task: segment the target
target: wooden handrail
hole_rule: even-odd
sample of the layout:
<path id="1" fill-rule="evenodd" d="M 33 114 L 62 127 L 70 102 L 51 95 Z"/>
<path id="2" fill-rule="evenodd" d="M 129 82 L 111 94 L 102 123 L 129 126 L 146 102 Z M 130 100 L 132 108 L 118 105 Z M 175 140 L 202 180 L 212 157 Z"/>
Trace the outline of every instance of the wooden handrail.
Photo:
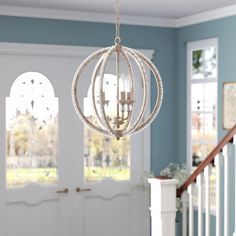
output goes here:
<path id="1" fill-rule="evenodd" d="M 196 181 L 197 176 L 205 169 L 205 167 L 214 162 L 214 159 L 218 153 L 220 153 L 224 147 L 226 145 L 230 142 L 232 142 L 234 135 L 235 137 L 236 131 L 236 124 L 225 136 L 219 143 L 212 151 L 207 157 L 205 160 L 203 160 L 197 168 L 192 174 L 184 183 L 181 187 L 177 189 L 177 197 L 180 197 L 183 192 L 187 189 L 189 185 Z"/>

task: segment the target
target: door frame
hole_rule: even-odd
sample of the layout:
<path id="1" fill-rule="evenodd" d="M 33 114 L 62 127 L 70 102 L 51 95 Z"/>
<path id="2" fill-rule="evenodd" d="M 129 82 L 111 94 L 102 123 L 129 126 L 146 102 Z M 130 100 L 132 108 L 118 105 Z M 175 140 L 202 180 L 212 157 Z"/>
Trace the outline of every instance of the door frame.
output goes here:
<path id="1" fill-rule="evenodd" d="M 36 44 L 20 43 L 6 43 L 0 42 L 0 54 L 6 54 L 4 55 L 10 54 L 10 55 L 14 54 L 27 55 L 49 56 L 70 57 L 74 57 L 85 58 L 87 55 L 92 53 L 97 50 L 102 49 L 98 47 L 77 46 L 63 45 Z M 144 131 L 144 138 L 143 142 L 144 146 L 144 152 L 146 157 L 150 157 L 144 159 L 144 168 L 148 173 L 150 170 L 150 158 L 151 160 L 150 153 L 151 155 L 150 148 L 151 148 L 150 141 L 150 125 Z M 145 55 L 146 55 L 151 61 L 156 50 L 148 49 L 136 49 Z M 1 140 L 0 142 L 5 141 L 0 135 Z M 147 109 L 150 110 L 150 103 Z M 2 176 L 0 176 L 1 178 L 2 180 Z M 56 90 L 55 93 L 56 95 Z"/>
<path id="2" fill-rule="evenodd" d="M 45 56 L 72 57 L 77 58 L 86 58 L 87 56 L 95 51 L 101 48 L 96 47 L 61 45 L 36 44 L 20 43 L 8 43 L 0 42 L 0 55 L 22 55 Z M 142 134 L 143 140 L 143 154 L 146 158 L 143 158 L 143 169 L 147 175 L 150 171 L 151 156 L 150 147 L 151 147 L 150 142 L 150 125 L 145 130 L 143 136 Z M 5 131 L 5 117 L 0 117 L 0 130 L 3 130 L 3 132 L 0 132 L 0 147 L 2 150 L 2 154 L 6 153 L 5 134 L 4 129 Z M 0 172 L 0 196 L 4 196 L 6 194 L 1 194 L 5 191 L 6 173 L 6 169 Z M 4 210 L 4 199 L 0 199 L 0 229 L 4 230 L 4 225 L 1 225 L 2 223 L 4 224 L 5 213 Z M 142 53 L 150 59 L 152 59 L 155 51 L 148 49 L 137 49 Z M 0 165 L 3 166 L 6 164 L 5 155 L 0 157 Z M 148 229 L 151 228 L 149 224 L 143 226 Z M 150 110 L 150 103 L 147 109 Z M 55 92 L 56 96 L 57 94 L 56 90 Z M 1 232 L 4 234 L 5 236 L 5 232 Z"/>

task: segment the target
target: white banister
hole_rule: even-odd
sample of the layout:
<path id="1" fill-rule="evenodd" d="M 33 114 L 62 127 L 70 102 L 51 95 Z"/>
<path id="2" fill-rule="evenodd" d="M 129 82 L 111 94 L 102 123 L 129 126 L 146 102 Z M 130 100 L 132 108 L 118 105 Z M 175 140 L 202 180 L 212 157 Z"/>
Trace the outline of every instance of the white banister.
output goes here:
<path id="1" fill-rule="evenodd" d="M 189 236 L 194 236 L 194 214 L 193 201 L 193 197 L 194 183 L 190 184 L 192 185 L 189 185 L 188 189 L 189 199 Z"/>
<path id="2" fill-rule="evenodd" d="M 216 155 L 214 162 L 216 170 L 216 181 L 215 185 L 216 193 L 216 236 L 221 236 L 221 223 L 222 225 L 221 216 L 222 211 L 221 204 L 221 184 L 222 176 L 221 167 L 223 164 L 223 157 L 221 154 L 217 154 L 219 155 Z"/>
<path id="3" fill-rule="evenodd" d="M 211 231 L 210 214 L 210 178 L 212 165 L 208 165 L 204 170 L 205 188 L 205 236 L 211 236 Z"/>
<path id="4" fill-rule="evenodd" d="M 227 144 L 223 149 L 224 163 L 224 236 L 229 236 L 229 147 Z"/>
<path id="5" fill-rule="evenodd" d="M 165 179 L 151 178 L 147 180 L 151 186 L 151 208 L 150 206 L 151 213 L 152 229 L 151 227 L 152 236 L 175 236 L 175 229 L 176 207 L 176 190 L 177 180 L 171 179 Z"/>
<path id="6" fill-rule="evenodd" d="M 187 236 L 187 218 L 188 202 L 188 196 L 187 191 L 184 191 L 181 196 L 182 208 L 182 236 Z"/>
<path id="7" fill-rule="evenodd" d="M 182 204 L 182 236 L 194 236 L 197 227 L 198 236 L 210 236 L 214 233 L 214 236 L 236 236 L 236 123 L 223 138 L 218 143 L 207 156 L 184 182 L 177 191 L 178 196 L 181 196 Z M 211 193 L 212 187 L 214 187 L 215 199 L 215 229 L 212 231 L 211 212 Z M 195 197 L 197 198 L 198 209 L 196 207 L 196 212 L 198 215 L 197 219 L 194 221 L 195 216 L 194 212 Z M 213 181 L 212 170 L 215 175 L 215 185 L 211 185 L 211 177 Z M 186 198 L 185 193 L 188 192 L 189 209 L 187 209 Z M 196 183 L 196 189 L 198 194 L 195 196 L 195 185 Z M 186 230 L 187 213 L 188 215 L 187 229 Z M 231 216 L 233 212 L 234 216 Z"/>
<path id="8" fill-rule="evenodd" d="M 203 178 L 204 180 L 203 176 L 204 174 L 202 173 L 198 175 L 197 179 L 198 195 L 198 236 L 202 236 L 203 230 Z"/>

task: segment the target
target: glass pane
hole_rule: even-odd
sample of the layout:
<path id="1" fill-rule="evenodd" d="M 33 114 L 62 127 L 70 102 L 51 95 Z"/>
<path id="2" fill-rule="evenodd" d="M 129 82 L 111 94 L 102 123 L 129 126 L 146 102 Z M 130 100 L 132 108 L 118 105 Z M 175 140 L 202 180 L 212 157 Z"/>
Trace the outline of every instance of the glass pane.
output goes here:
<path id="1" fill-rule="evenodd" d="M 202 83 L 192 84 L 191 89 L 191 107 L 192 111 L 196 112 L 200 112 L 204 111 L 209 112 L 216 112 L 217 96 L 217 83 L 213 83 Z"/>
<path id="2" fill-rule="evenodd" d="M 191 132 L 192 140 L 195 142 L 199 142 L 203 140 L 208 142 L 211 141 L 211 142 L 216 140 L 216 134 L 217 130 L 216 123 L 216 118 L 215 113 L 197 113 L 193 112 L 192 115 L 192 127 Z"/>
<path id="3" fill-rule="evenodd" d="M 204 86 L 204 111 L 216 112 L 217 98 L 217 83 L 205 83 Z"/>
<path id="4" fill-rule="evenodd" d="M 204 83 L 201 83 L 197 84 L 192 84 L 191 89 L 191 107 L 192 111 L 197 111 L 195 112 L 203 111 L 204 107 Z"/>
<path id="5" fill-rule="evenodd" d="M 192 146 L 192 154 L 193 166 L 198 166 L 201 162 L 203 160 L 208 156 L 215 146 L 215 143 L 204 144 L 198 143 L 194 143 L 193 141 Z"/>
<path id="6" fill-rule="evenodd" d="M 194 142 L 202 140 L 204 136 L 204 128 L 203 130 L 204 126 L 203 127 L 204 123 L 204 115 L 200 113 L 193 112 L 192 115 L 192 127 L 191 132 L 192 140 L 196 141 Z"/>
<path id="7" fill-rule="evenodd" d="M 210 48 L 201 49 L 192 51 L 192 79 L 198 79 L 211 78 L 215 78 L 217 75 L 217 69 L 216 67 L 217 63 L 216 52 L 216 48 L 214 47 L 208 47 Z"/>
<path id="8" fill-rule="evenodd" d="M 204 140 L 207 141 L 216 141 L 216 118 L 215 113 L 207 113 L 205 114 L 204 115 Z"/>
<path id="9" fill-rule="evenodd" d="M 84 176 L 86 182 L 90 182 L 99 181 L 107 178 L 119 181 L 128 180 L 130 179 L 130 153 L 131 149 L 130 142 L 131 142 L 130 137 L 125 137 L 118 140 L 116 138 L 106 137 L 103 135 L 93 131 L 85 126 L 84 131 L 84 143 L 85 147 L 84 158 Z M 116 107 L 116 97 L 112 95 L 116 92 L 116 76 L 109 74 L 105 74 L 104 80 L 105 84 L 107 104 L 106 111 L 107 117 L 114 117 L 114 107 Z M 91 123 L 96 123 L 97 125 L 102 127 L 95 118 L 95 114 L 91 108 L 93 106 L 92 99 L 92 90 L 90 86 L 88 89 L 87 95 L 84 99 L 84 113 Z M 98 85 L 96 93 L 99 93 Z"/>
<path id="10" fill-rule="evenodd" d="M 120 181 L 123 180 L 130 180 L 130 137 L 125 137 L 118 140 L 115 138 L 106 137 L 103 135 L 93 131 L 85 126 L 84 133 L 85 150 L 84 157 L 84 174 L 86 182 L 90 182 L 99 181 L 107 178 Z"/>
<path id="11" fill-rule="evenodd" d="M 7 140 L 6 167 L 7 169 L 6 184 L 8 188 L 13 187 L 21 187 L 32 182 L 42 184 L 53 184 L 58 182 L 57 167 L 58 128 L 58 99 L 54 97 L 53 87 L 46 77 L 39 73 L 33 72 L 27 72 L 18 77 L 12 86 L 10 96 L 6 100 L 6 134 Z"/>

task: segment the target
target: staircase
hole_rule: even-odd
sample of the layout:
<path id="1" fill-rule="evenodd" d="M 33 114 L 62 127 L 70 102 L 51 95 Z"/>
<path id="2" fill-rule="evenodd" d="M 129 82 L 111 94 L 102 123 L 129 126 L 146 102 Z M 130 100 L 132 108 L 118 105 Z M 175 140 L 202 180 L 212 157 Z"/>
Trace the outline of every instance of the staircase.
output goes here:
<path id="1" fill-rule="evenodd" d="M 157 178 L 149 179 L 149 183 L 151 184 L 151 207 L 150 207 L 152 219 L 152 236 L 178 236 L 175 231 L 176 205 L 176 196 L 180 198 L 182 203 L 182 236 L 236 236 L 236 193 L 231 191 L 236 189 L 236 178 L 235 174 L 236 166 L 236 124 L 213 150 L 208 156 L 198 167 L 179 189 L 176 190 L 177 181 L 169 179 Z M 210 188 L 215 188 L 215 225 L 212 225 L 210 203 Z M 210 181 L 211 173 L 214 167 L 215 175 L 215 182 L 213 187 Z M 232 215 L 234 215 L 234 221 L 233 230 L 230 226 Z M 232 195 L 234 196 L 233 203 L 232 202 Z"/>

